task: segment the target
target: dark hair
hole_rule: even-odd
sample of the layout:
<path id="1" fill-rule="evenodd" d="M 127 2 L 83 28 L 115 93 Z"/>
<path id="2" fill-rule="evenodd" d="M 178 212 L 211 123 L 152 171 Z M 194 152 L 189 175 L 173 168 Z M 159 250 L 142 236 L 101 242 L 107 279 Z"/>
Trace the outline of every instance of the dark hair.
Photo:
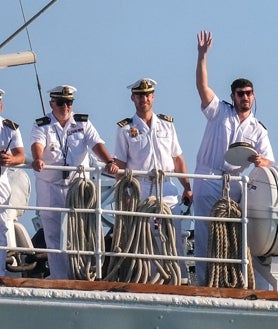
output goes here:
<path id="1" fill-rule="evenodd" d="M 251 81 L 247 79 L 243 78 L 239 78 L 239 79 L 234 80 L 232 84 L 231 85 L 231 90 L 233 95 L 234 93 L 237 88 L 241 88 L 250 87 L 253 89 L 253 85 Z"/>

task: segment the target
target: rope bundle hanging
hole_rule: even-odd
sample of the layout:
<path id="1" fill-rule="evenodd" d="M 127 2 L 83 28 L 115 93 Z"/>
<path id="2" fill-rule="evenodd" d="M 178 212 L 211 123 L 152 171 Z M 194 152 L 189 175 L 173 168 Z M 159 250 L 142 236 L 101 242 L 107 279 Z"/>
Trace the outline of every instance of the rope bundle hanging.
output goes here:
<path id="1" fill-rule="evenodd" d="M 175 243 L 175 233 L 171 218 L 159 219 L 156 215 L 152 218 L 143 216 L 124 215 L 117 215 L 113 234 L 112 251 L 119 252 L 151 255 L 155 254 L 170 255 L 177 255 Z M 112 257 L 108 269 L 108 275 L 104 280 L 128 282 L 155 283 L 169 283 L 180 284 L 180 269 L 177 261 L 161 260 L 153 260 L 142 258 L 120 257 Z M 117 210 L 133 211 L 158 214 L 171 214 L 171 210 L 166 204 L 162 202 L 162 195 L 159 191 L 163 183 L 163 179 L 162 172 L 155 175 L 157 196 L 160 193 L 160 197 L 151 196 L 139 205 L 140 195 L 140 183 L 132 176 L 130 171 L 126 171 L 126 175 L 118 182 L 115 193 L 115 198 Z M 152 228 L 153 223 L 157 227 L 156 234 Z"/>
<path id="2" fill-rule="evenodd" d="M 68 214 L 67 231 L 67 246 L 68 250 L 89 251 L 96 251 L 96 219 L 94 213 L 89 213 L 71 212 Z M 66 207 L 71 208 L 79 208 L 90 209 L 95 208 L 96 202 L 96 188 L 93 182 L 86 178 L 78 177 L 71 182 L 66 199 Z M 94 280 L 96 275 L 95 270 L 95 256 L 75 254 L 76 255 L 69 255 L 70 278 L 82 280 Z M 102 250 L 104 250 L 104 238 L 102 233 L 101 240 Z"/>
<path id="3" fill-rule="evenodd" d="M 242 230 L 241 223 L 229 222 L 220 222 L 211 222 L 209 226 L 208 257 L 212 258 L 241 259 L 242 255 Z M 242 265 L 237 263 L 221 263 L 213 262 L 208 264 L 208 287 L 219 287 L 242 288 L 245 286 L 244 278 L 242 272 Z M 242 214 L 241 209 L 237 203 L 229 197 L 229 178 L 227 174 L 224 177 L 223 198 L 216 202 L 211 211 L 211 216 L 215 217 L 230 218 L 240 218 Z M 248 288 L 254 289 L 255 287 L 254 275 L 250 250 L 248 247 L 247 253 L 248 261 Z"/>
<path id="4" fill-rule="evenodd" d="M 116 210 L 129 211 L 136 211 L 140 198 L 140 185 L 137 179 L 132 176 L 132 172 L 127 169 L 124 176 L 118 181 L 115 187 L 115 206 Z M 115 252 L 128 252 L 130 248 L 130 236 L 134 236 L 134 217 L 131 215 L 116 215 L 113 231 L 111 250 Z M 126 272 L 129 267 L 129 257 L 128 259 L 116 257 L 111 257 L 109 263 L 107 273 L 109 274 L 103 279 L 110 281 L 123 281 Z"/>

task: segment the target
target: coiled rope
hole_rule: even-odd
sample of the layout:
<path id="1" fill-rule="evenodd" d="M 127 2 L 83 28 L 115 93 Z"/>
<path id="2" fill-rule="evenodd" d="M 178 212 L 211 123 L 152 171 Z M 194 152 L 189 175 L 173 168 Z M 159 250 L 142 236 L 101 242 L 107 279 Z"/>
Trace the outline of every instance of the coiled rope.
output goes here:
<path id="1" fill-rule="evenodd" d="M 229 222 L 219 222 L 210 222 L 209 228 L 208 257 L 212 258 L 241 259 L 242 255 L 242 228 L 241 223 Z M 208 287 L 214 287 L 244 288 L 245 284 L 242 272 L 242 265 L 237 263 L 221 263 L 213 262 L 208 264 L 208 270 L 207 274 L 208 278 Z M 223 182 L 223 197 L 216 202 L 211 211 L 211 216 L 215 217 L 232 218 L 240 218 L 242 214 L 241 209 L 237 203 L 229 197 L 229 175 L 224 175 Z M 247 250 L 248 266 L 248 289 L 255 289 L 255 282 L 251 256 L 249 246 Z"/>
<path id="2" fill-rule="evenodd" d="M 172 219 L 166 218 L 161 219 L 156 216 L 152 217 L 133 215 L 117 215 L 116 217 L 112 241 L 112 251 L 117 252 L 152 255 L 157 254 L 177 256 L 175 241 L 175 232 Z M 181 279 L 180 268 L 177 261 L 161 260 L 153 260 L 144 258 L 122 257 L 111 257 L 108 269 L 108 274 L 105 279 L 111 281 L 151 283 L 167 283 L 180 284 Z M 159 197 L 151 196 L 139 205 L 140 195 L 140 185 L 137 179 L 132 176 L 132 171 L 126 170 L 126 173 L 118 183 L 115 190 L 116 210 L 161 214 L 171 214 L 170 208 L 162 200 L 163 173 L 160 171 L 156 172 L 155 177 L 156 192 Z M 153 232 L 152 225 L 153 221 L 157 228 L 158 236 Z"/>
<path id="3" fill-rule="evenodd" d="M 96 218 L 94 213 L 82 213 L 73 211 L 68 214 L 67 231 L 67 250 L 90 251 L 96 251 Z M 94 184 L 91 180 L 82 177 L 78 177 L 73 179 L 69 187 L 66 199 L 66 207 L 74 209 L 78 208 L 91 209 L 96 207 L 96 188 Z M 73 279 L 93 281 L 96 277 L 95 256 L 76 254 L 74 255 L 69 255 L 70 278 Z M 102 232 L 101 241 L 102 250 L 104 250 L 104 236 Z"/>

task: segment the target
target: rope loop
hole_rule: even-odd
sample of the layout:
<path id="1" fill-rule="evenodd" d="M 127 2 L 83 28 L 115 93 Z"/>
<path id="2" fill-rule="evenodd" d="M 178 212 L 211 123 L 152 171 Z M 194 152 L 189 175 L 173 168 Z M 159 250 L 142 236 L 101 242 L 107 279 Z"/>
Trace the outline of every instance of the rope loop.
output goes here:
<path id="1" fill-rule="evenodd" d="M 227 198 L 225 199 L 230 200 L 230 174 L 225 173 L 223 176 L 222 194 L 222 198 Z"/>
<path id="2" fill-rule="evenodd" d="M 152 217 L 136 215 L 116 215 L 111 248 L 115 253 L 120 250 L 124 253 L 150 255 L 159 254 L 164 255 L 177 256 L 175 231 L 172 218 L 159 218 L 158 214 L 171 214 L 171 211 L 167 204 L 163 203 L 161 198 L 152 195 L 140 203 L 140 183 L 134 178 L 129 182 L 129 173 L 127 172 L 117 184 L 115 192 L 115 202 L 117 210 L 141 213 L 151 213 L 156 214 Z M 181 284 L 181 273 L 178 261 L 128 257 L 110 257 L 107 274 L 104 280 L 110 281 L 133 282 L 167 284 L 173 283 L 177 285 Z M 164 174 L 162 171 L 152 171 L 152 176 L 158 185 L 162 185 Z"/>
<path id="3" fill-rule="evenodd" d="M 90 209 L 95 208 L 96 204 L 96 189 L 95 185 L 91 180 L 87 179 L 86 180 L 82 177 L 77 177 L 70 183 L 66 199 L 66 207 L 71 208 L 71 210 L 68 214 L 67 229 L 67 250 L 77 250 L 77 255 L 69 255 L 70 273 L 70 278 L 73 279 L 94 281 L 96 274 L 95 257 L 90 255 L 83 255 L 79 252 L 88 250 L 92 251 L 96 251 L 96 220 L 95 213 L 85 213 L 75 211 L 79 208 Z M 104 251 L 104 236 L 102 231 L 101 234 L 101 247 Z M 82 172 L 83 168 L 80 168 L 80 172 Z"/>
<path id="4" fill-rule="evenodd" d="M 163 205 L 162 207 L 163 201 L 163 187 L 164 179 L 165 175 L 163 171 L 159 169 L 160 170 L 153 169 L 151 172 L 150 178 L 152 183 L 151 182 L 151 187 L 149 195 L 150 197 L 151 195 L 154 184 L 155 186 L 155 194 L 157 202 L 157 213 L 161 213 L 162 211 Z"/>
<path id="5" fill-rule="evenodd" d="M 133 174 L 132 170 L 131 170 L 127 168 L 125 170 L 125 175 L 127 182 L 133 183 L 132 182 L 133 178 Z"/>
<path id="6" fill-rule="evenodd" d="M 219 221 L 217 222 L 210 222 L 209 229 L 208 252 L 208 258 L 242 259 L 242 228 L 241 223 Z M 207 269 L 208 285 L 210 287 L 218 287 L 241 288 L 245 286 L 244 278 L 242 272 L 242 265 L 240 264 L 212 262 L 213 263 L 208 263 Z M 239 218 L 243 215 L 241 209 L 237 203 L 232 199 L 222 198 L 216 202 L 211 211 L 211 217 L 235 218 Z M 248 289 L 255 289 L 255 282 L 251 256 L 249 246 L 247 251 L 248 265 Z"/>
<path id="7" fill-rule="evenodd" d="M 222 198 L 227 200 L 228 202 L 227 201 L 228 208 L 228 212 L 227 216 L 230 217 L 231 217 L 231 209 L 230 204 L 231 206 L 230 191 L 230 174 L 226 174 L 226 172 L 223 176 L 222 194 Z"/>
<path id="8" fill-rule="evenodd" d="M 83 165 L 79 165 L 76 170 L 76 172 L 79 176 L 80 177 L 84 177 L 84 180 L 86 176 L 85 173 L 85 167 Z"/>

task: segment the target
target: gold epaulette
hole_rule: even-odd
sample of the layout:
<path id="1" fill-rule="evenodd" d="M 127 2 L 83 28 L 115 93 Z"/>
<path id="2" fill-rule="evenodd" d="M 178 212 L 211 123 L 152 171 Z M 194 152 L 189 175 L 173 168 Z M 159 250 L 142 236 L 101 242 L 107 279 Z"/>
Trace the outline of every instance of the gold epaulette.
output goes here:
<path id="1" fill-rule="evenodd" d="M 74 114 L 73 116 L 75 121 L 82 122 L 87 122 L 88 120 L 88 114 Z"/>
<path id="2" fill-rule="evenodd" d="M 169 122 L 173 122 L 174 121 L 173 117 L 163 114 L 158 114 L 157 116 L 161 119 Z"/>
<path id="3" fill-rule="evenodd" d="M 36 119 L 36 122 L 38 126 L 43 126 L 49 124 L 50 124 L 51 120 L 48 116 L 47 116 L 40 118 Z"/>
<path id="4" fill-rule="evenodd" d="M 19 126 L 19 125 L 12 121 L 8 119 L 4 119 L 3 121 L 3 125 L 7 126 L 8 127 L 13 130 L 16 130 Z"/>
<path id="5" fill-rule="evenodd" d="M 123 127 L 132 122 L 132 118 L 126 118 L 122 120 L 118 122 L 117 121 L 117 125 L 120 125 L 118 126 Z"/>

